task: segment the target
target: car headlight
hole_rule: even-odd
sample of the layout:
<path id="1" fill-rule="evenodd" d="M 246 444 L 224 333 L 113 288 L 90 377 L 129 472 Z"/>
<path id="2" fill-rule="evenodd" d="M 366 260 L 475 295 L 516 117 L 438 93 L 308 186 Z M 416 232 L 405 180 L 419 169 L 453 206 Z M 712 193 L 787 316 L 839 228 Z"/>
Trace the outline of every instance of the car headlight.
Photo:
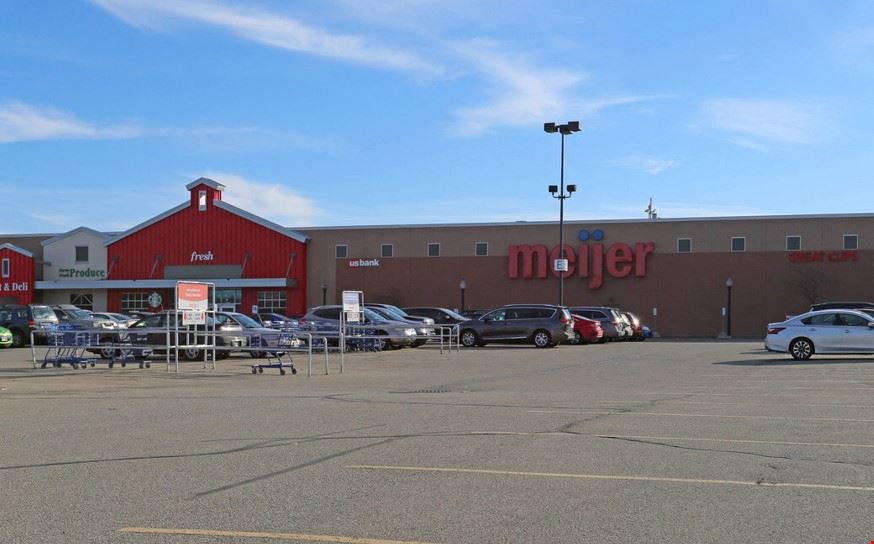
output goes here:
<path id="1" fill-rule="evenodd" d="M 413 328 L 406 328 L 408 329 L 404 329 L 404 334 L 408 336 L 415 336 L 416 334 L 416 330 Z"/>

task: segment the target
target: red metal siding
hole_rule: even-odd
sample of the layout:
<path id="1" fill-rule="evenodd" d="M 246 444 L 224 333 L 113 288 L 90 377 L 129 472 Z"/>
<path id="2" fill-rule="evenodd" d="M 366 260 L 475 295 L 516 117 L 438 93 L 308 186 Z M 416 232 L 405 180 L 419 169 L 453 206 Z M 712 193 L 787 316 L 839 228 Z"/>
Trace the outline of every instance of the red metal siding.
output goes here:
<path id="1" fill-rule="evenodd" d="M 109 279 L 164 279 L 164 267 L 170 265 L 241 265 L 245 263 L 242 278 L 295 278 L 298 286 L 287 290 L 288 313 L 301 315 L 306 309 L 306 244 L 215 206 L 211 198 L 205 211 L 198 211 L 196 194 L 203 187 L 199 186 L 192 189 L 192 205 L 108 246 L 107 255 L 111 270 Z M 257 303 L 257 290 L 280 290 L 280 288 L 243 288 L 243 310 L 248 312 L 250 306 Z M 120 308 L 120 292 L 110 293 L 108 302 L 111 309 Z M 208 254 L 213 255 L 209 261 L 193 260 L 193 254 Z M 288 265 L 293 253 L 295 257 L 290 270 Z"/>
<path id="2" fill-rule="evenodd" d="M 0 278 L 0 298 L 7 299 L 13 299 L 20 304 L 29 304 L 33 302 L 34 285 L 35 275 L 35 267 L 33 258 L 8 248 L 0 249 L 0 260 L 9 258 L 10 262 L 10 276 L 7 278 Z"/>

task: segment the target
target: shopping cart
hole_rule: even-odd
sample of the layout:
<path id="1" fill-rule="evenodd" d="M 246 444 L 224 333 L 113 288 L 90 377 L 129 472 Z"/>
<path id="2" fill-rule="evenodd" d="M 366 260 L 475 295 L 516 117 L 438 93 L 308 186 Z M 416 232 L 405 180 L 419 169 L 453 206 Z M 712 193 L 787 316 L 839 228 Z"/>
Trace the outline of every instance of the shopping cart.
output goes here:
<path id="1" fill-rule="evenodd" d="M 265 363 L 256 363 L 251 365 L 252 374 L 258 374 L 263 373 L 264 369 L 278 369 L 281 376 L 285 375 L 288 368 L 293 375 L 298 373 L 293 364 L 290 351 L 300 344 L 295 330 L 287 329 L 279 329 L 279 330 L 252 335 L 249 339 L 249 347 L 254 349 L 262 348 L 266 361 Z"/>
<path id="2" fill-rule="evenodd" d="M 97 361 L 95 357 L 87 354 L 87 350 L 96 342 L 96 334 L 67 324 L 45 330 L 46 342 L 48 347 L 45 355 L 41 362 L 41 368 L 45 368 L 50 365 L 57 369 L 68 363 L 73 369 L 83 369 L 89 366 L 94 367 Z"/>

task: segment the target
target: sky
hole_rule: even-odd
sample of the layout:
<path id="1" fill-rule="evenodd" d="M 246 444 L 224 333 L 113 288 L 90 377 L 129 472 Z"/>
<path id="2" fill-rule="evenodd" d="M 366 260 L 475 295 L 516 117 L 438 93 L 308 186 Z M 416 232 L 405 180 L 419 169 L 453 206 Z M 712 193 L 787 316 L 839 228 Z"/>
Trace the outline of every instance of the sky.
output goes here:
<path id="1" fill-rule="evenodd" d="M 745 0 L 617 0 L 613 1 L 493 0 L 72 0 L 31 2 L 0 0 L 0 233 L 60 233 L 83 225 L 103 231 L 123 231 L 187 200 L 184 185 L 203 175 L 226 185 L 225 201 L 288 227 L 558 220 L 559 205 L 546 188 L 560 180 L 561 136 L 543 132 L 544 122 L 581 121 L 582 131 L 565 138 L 564 180 L 579 189 L 565 204 L 566 220 L 643 219 L 650 197 L 661 218 L 874 212 L 874 3 L 867 1 Z"/>

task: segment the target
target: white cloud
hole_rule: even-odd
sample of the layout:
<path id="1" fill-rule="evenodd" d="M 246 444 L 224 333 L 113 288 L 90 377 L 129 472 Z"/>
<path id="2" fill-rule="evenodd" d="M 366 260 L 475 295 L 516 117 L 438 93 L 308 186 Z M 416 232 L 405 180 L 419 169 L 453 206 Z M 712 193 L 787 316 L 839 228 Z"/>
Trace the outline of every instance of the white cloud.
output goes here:
<path id="1" fill-rule="evenodd" d="M 0 143 L 7 143 L 24 141 L 60 139 L 119 139 L 139 137 L 143 134 L 142 129 L 134 126 L 101 126 L 81 120 L 72 115 L 50 108 L 33 106 L 19 102 L 12 102 L 0 106 Z"/>
<path id="2" fill-rule="evenodd" d="M 826 128 L 825 113 L 819 106 L 776 100 L 723 98 L 708 101 L 703 104 L 702 109 L 708 121 L 715 129 L 731 133 L 733 142 L 744 147 L 761 148 L 763 142 L 798 144 L 811 144 L 821 139 Z"/>
<path id="3" fill-rule="evenodd" d="M 618 160 L 617 164 L 633 169 L 643 171 L 652 175 L 657 175 L 667 170 L 675 168 L 680 165 L 678 161 L 667 159 L 657 159 L 652 157 L 642 156 L 629 156 Z"/>
<path id="4" fill-rule="evenodd" d="M 212 0 L 92 0 L 93 3 L 133 26 L 152 29 L 161 28 L 167 19 L 187 20 L 220 28 L 246 39 L 269 46 L 281 49 L 392 69 L 429 73 L 439 73 L 441 68 L 414 54 L 399 49 L 373 44 L 363 36 L 331 33 L 323 29 L 308 25 L 287 16 L 261 9 L 232 7 Z"/>
<path id="5" fill-rule="evenodd" d="M 265 183 L 253 181 L 236 174 L 220 172 L 208 172 L 201 174 L 193 175 L 192 179 L 202 175 L 215 180 L 226 186 L 222 199 L 233 205 L 282 225 L 311 225 L 316 217 L 323 213 L 312 200 L 297 193 L 278 183 Z"/>

